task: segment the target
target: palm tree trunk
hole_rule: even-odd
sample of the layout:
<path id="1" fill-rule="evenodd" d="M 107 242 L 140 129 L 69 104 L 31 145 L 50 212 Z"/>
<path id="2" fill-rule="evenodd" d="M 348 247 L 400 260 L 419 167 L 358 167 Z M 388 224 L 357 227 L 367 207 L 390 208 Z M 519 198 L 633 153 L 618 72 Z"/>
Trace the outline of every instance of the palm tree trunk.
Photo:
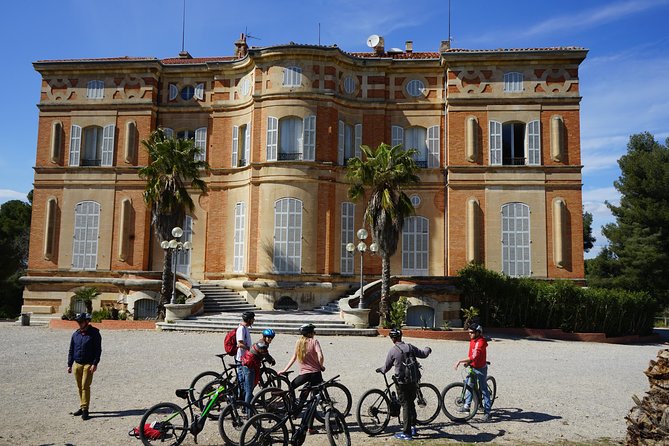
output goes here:
<path id="1" fill-rule="evenodd" d="M 379 305 L 380 326 L 384 328 L 386 320 L 389 320 L 389 292 L 390 284 L 390 257 L 386 254 L 382 254 L 382 272 L 381 277 L 382 281 L 381 288 L 381 295 Z"/>
<path id="2" fill-rule="evenodd" d="M 165 321 L 165 304 L 170 301 L 172 292 L 172 276 L 174 273 L 172 270 L 172 251 L 167 248 L 164 252 L 164 262 L 162 276 L 162 282 L 159 302 L 157 308 L 157 312 L 156 319 L 159 321 Z"/>

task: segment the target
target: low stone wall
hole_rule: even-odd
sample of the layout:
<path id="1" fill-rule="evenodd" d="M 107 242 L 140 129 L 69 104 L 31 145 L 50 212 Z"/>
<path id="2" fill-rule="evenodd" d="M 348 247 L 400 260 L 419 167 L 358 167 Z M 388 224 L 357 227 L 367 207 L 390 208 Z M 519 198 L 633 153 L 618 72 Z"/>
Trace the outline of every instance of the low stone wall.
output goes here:
<path id="1" fill-rule="evenodd" d="M 91 325 L 101 330 L 156 330 L 156 322 L 151 320 L 103 320 L 100 322 L 92 322 Z M 54 329 L 65 329 L 74 330 L 78 329 L 78 323 L 74 321 L 57 319 L 54 319 L 49 322 L 49 328 Z"/>

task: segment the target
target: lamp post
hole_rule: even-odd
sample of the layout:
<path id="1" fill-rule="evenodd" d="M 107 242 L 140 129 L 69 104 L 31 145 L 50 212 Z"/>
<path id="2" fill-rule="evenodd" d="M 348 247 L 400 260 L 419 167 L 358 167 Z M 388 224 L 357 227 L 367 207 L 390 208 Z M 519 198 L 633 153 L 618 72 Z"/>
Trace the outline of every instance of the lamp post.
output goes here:
<path id="1" fill-rule="evenodd" d="M 368 232 L 363 227 L 357 231 L 356 235 L 359 240 L 357 246 L 353 243 L 347 243 L 346 250 L 352 254 L 356 249 L 360 252 L 360 297 L 358 305 L 358 309 L 363 309 L 363 296 L 364 278 L 363 271 L 364 257 L 364 253 L 367 251 L 368 247 L 364 240 L 366 240 L 368 236 Z M 370 253 L 375 254 L 378 250 L 378 244 L 373 241 L 369 247 Z"/>
<path id="2" fill-rule="evenodd" d="M 165 240 L 161 242 L 161 248 L 167 251 L 172 251 L 172 260 L 171 267 L 173 279 L 171 299 L 170 304 L 176 304 L 176 268 L 178 255 L 180 251 L 188 251 L 192 249 L 192 245 L 190 241 L 183 242 L 179 241 L 183 234 L 182 228 L 178 227 L 174 227 L 171 232 L 173 238 L 169 241 Z"/>

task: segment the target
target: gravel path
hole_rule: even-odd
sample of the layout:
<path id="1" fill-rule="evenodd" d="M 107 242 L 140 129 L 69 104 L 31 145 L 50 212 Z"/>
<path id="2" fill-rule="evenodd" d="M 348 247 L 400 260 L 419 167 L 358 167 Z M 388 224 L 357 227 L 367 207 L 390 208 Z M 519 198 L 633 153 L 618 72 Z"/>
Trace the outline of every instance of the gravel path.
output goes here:
<path id="1" fill-rule="evenodd" d="M 85 422 L 69 413 L 79 408 L 74 378 L 66 373 L 67 352 L 71 331 L 38 327 L 22 327 L 0 322 L 0 375 L 3 381 L 0 391 L 0 445 L 136 445 L 140 442 L 127 436 L 128 430 L 137 425 L 144 410 L 160 401 L 178 402 L 173 389 L 188 386 L 192 378 L 201 371 L 220 368 L 220 361 L 212 355 L 223 351 L 223 334 L 203 333 L 164 333 L 152 331 L 103 331 L 103 357 L 92 386 L 91 420 Z M 624 417 L 632 405 L 631 395 L 642 396 L 649 386 L 643 371 L 664 345 L 635 346 L 495 338 L 489 346 L 490 373 L 496 377 L 499 388 L 491 422 L 454 425 L 441 414 L 431 427 L 423 429 L 419 438 L 502 444 L 517 444 L 521 442 L 588 441 L 603 438 L 622 439 L 626 433 Z M 327 337 L 320 338 L 326 358 L 326 378 L 338 374 L 353 394 L 354 405 L 365 390 L 384 384 L 373 370 L 382 364 L 391 342 L 386 338 Z M 461 377 L 452 367 L 456 360 L 466 355 L 467 344 L 463 342 L 406 339 L 421 347 L 431 345 L 433 354 L 423 362 L 424 381 L 433 383 L 440 389 Z M 382 445 L 400 443 L 389 437 L 399 428 L 392 420 L 388 433 L 372 439 L 359 432 L 352 415 L 349 420 L 354 445 Z M 290 356 L 297 336 L 278 335 L 270 350 L 281 367 Z M 200 445 L 222 444 L 215 423 L 208 423 L 198 439 Z M 323 429 L 321 434 L 310 436 L 306 445 L 325 445 L 327 440 Z M 194 444 L 190 435 L 184 444 Z"/>

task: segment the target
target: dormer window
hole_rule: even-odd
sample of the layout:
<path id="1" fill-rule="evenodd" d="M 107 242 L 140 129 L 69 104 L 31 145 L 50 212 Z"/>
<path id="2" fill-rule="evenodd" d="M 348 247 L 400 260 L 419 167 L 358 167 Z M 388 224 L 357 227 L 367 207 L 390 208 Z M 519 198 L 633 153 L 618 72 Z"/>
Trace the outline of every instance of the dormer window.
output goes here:
<path id="1" fill-rule="evenodd" d="M 504 74 L 504 92 L 523 92 L 523 74 L 519 72 L 509 72 Z"/>
<path id="2" fill-rule="evenodd" d="M 101 80 L 92 80 L 87 83 L 87 98 L 92 99 L 99 100 L 104 98 L 104 82 Z"/>
<path id="3" fill-rule="evenodd" d="M 290 67 L 286 67 L 284 70 L 283 82 L 283 86 L 288 87 L 297 87 L 301 86 L 302 76 L 302 68 L 295 66 Z"/>

